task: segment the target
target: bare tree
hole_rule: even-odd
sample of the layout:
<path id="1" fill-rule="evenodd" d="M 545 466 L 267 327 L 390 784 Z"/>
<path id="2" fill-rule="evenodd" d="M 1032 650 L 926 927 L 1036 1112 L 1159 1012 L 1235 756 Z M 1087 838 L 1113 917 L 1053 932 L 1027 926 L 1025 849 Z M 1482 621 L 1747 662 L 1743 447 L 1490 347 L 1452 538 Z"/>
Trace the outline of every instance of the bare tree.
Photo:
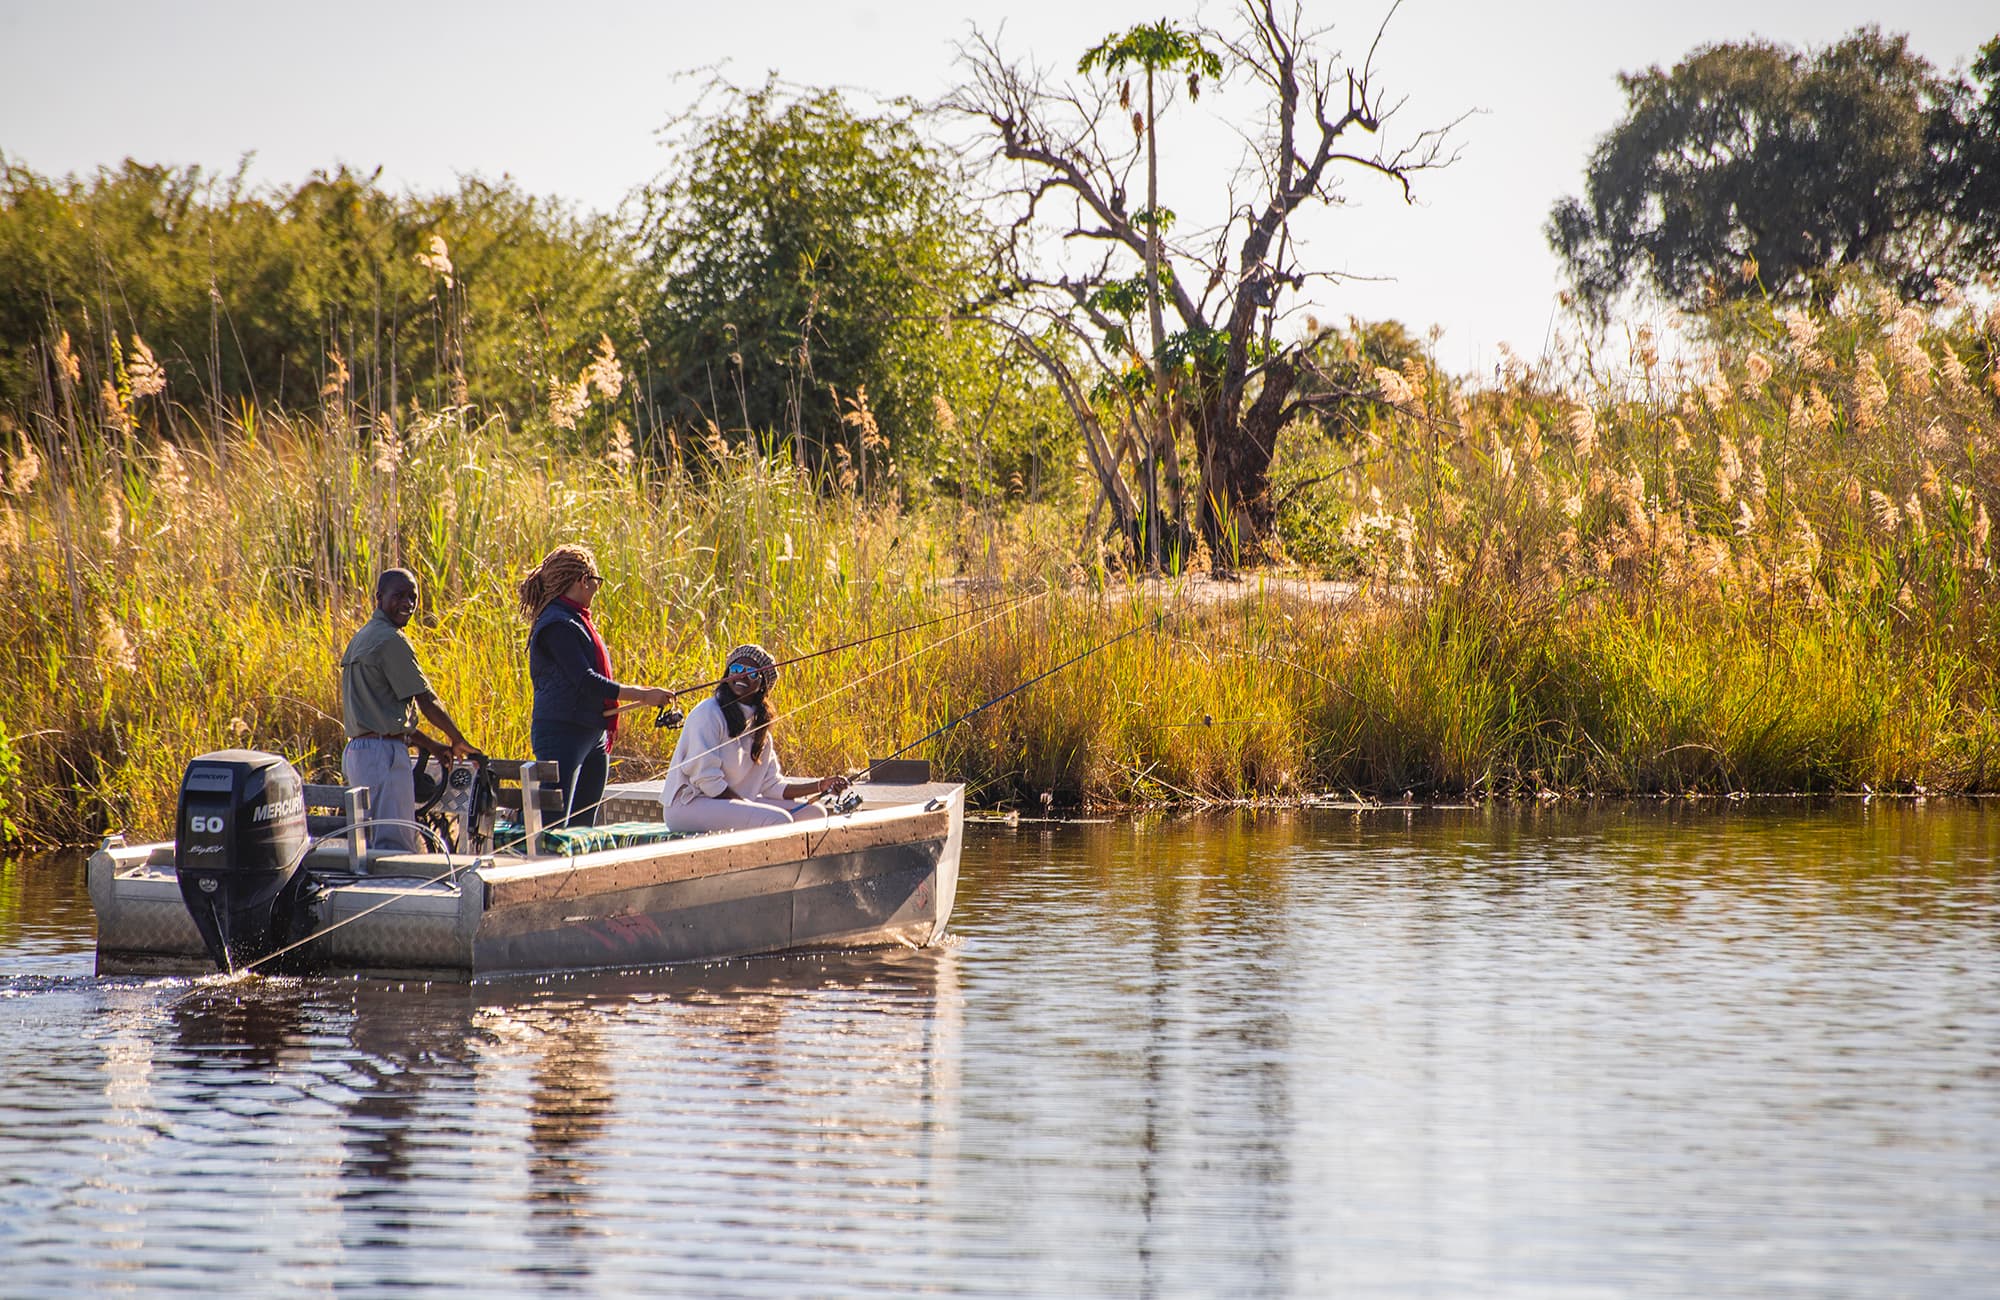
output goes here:
<path id="1" fill-rule="evenodd" d="M 1337 278 L 1308 266 L 1290 225 L 1303 210 L 1340 203 L 1339 180 L 1358 171 L 1398 184 L 1407 201 L 1414 174 L 1450 163 L 1449 123 L 1388 148 L 1380 134 L 1402 101 L 1388 102 L 1373 69 L 1381 28 L 1357 68 L 1327 46 L 1328 29 L 1305 29 L 1297 3 L 1281 12 L 1274 0 L 1239 0 L 1230 28 L 1175 29 L 1163 23 L 1112 36 L 1084 56 L 1077 75 L 1143 71 L 1146 111 L 1133 111 L 1130 81 L 1057 79 L 1003 55 L 994 39 L 976 31 L 960 51 L 966 81 L 942 106 L 977 123 L 990 148 L 997 197 L 1012 210 L 1002 257 L 1004 289 L 995 302 L 1069 398 L 1104 496 L 1143 562 L 1173 564 L 1175 547 L 1189 538 L 1175 446 L 1178 430 L 1191 431 L 1199 474 L 1198 526 L 1218 571 L 1260 559 L 1274 519 L 1268 476 L 1278 432 L 1287 422 L 1346 393 L 1334 382 L 1301 383 L 1313 371 L 1313 338 L 1280 341 L 1275 326 L 1311 280 Z M 1229 214 L 1217 227 L 1169 238 L 1173 217 L 1157 195 L 1158 118 L 1170 106 L 1171 86 L 1154 85 L 1164 68 L 1185 73 L 1190 98 L 1215 60 L 1218 51 L 1225 75 L 1244 79 L 1261 93 L 1258 121 L 1239 129 L 1245 150 L 1233 173 L 1215 178 Z M 1130 182 L 1143 166 L 1143 207 L 1130 206 Z M 1147 315 L 1152 338 L 1140 340 L 1133 318 Z M 1107 417 L 1123 428 L 1115 439 L 1103 427 Z M 1128 458 L 1140 489 L 1124 482 Z"/>

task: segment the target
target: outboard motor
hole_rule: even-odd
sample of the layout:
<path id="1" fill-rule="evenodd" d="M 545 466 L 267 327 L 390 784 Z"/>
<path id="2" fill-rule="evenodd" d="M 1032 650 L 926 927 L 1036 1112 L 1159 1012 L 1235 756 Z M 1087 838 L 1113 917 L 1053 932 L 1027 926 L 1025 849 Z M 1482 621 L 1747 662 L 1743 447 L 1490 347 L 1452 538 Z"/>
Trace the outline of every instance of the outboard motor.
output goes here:
<path id="1" fill-rule="evenodd" d="M 232 748 L 192 759 L 181 783 L 176 823 L 175 863 L 181 894 L 211 957 L 222 971 L 230 971 L 269 954 L 293 938 L 300 923 L 300 893 L 308 878 L 299 868 L 308 840 L 301 778 L 280 755 Z"/>

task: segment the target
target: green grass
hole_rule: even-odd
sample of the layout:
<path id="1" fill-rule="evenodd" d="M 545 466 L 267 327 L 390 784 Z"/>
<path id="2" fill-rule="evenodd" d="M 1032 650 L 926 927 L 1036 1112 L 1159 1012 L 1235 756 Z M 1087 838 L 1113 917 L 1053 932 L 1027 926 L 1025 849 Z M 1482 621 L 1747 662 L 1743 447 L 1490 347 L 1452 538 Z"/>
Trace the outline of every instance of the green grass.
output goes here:
<path id="1" fill-rule="evenodd" d="M 1071 655 L 1141 630 L 939 737 L 926 754 L 988 804 L 1188 804 L 1339 792 L 1468 796 L 1989 789 L 1999 620 L 1989 519 L 2000 509 L 1993 325 L 1968 314 L 1915 331 L 1901 307 L 1867 302 L 1821 318 L 1809 349 L 1767 317 L 1708 372 L 1565 387 L 1532 370 L 1468 395 L 1428 375 L 1327 481 L 1295 498 L 1350 596 L 1303 595 L 1274 584 L 1133 586 L 1089 560 L 1080 516 L 1034 505 L 981 514 L 947 502 L 916 510 L 824 490 L 781 463 L 735 453 L 704 463 L 699 477 L 521 440 L 498 425 L 419 414 L 392 446 L 310 419 L 246 411 L 196 448 L 43 416 L 32 431 L 1 431 L 0 571 L 12 599 L 0 622 L 0 839 L 76 843 L 111 827 L 164 831 L 183 764 L 197 752 L 241 743 L 285 753 L 312 779 L 334 779 L 340 750 L 336 661 L 382 565 L 410 565 L 425 595 L 411 634 L 435 687 L 472 738 L 496 755 L 526 754 L 530 699 L 514 581 L 556 542 L 587 542 L 610 579 L 598 607 L 622 679 L 674 686 L 711 677 L 728 646 L 754 638 L 786 657 L 1002 599 L 1010 608 L 813 659 L 786 672 L 780 742 L 789 769 L 811 773 L 884 755 Z M 674 739 L 638 716 L 620 739 L 616 779 L 660 771 Z"/>

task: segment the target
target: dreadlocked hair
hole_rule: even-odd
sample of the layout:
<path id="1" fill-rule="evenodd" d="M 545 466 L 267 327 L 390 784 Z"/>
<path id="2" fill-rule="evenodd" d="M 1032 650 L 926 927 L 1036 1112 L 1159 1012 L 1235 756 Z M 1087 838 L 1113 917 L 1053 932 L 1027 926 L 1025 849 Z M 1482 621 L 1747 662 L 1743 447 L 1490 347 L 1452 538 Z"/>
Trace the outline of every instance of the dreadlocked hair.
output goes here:
<path id="1" fill-rule="evenodd" d="M 529 571 L 519 585 L 517 591 L 520 609 L 531 624 L 551 602 L 579 580 L 599 572 L 594 555 L 588 547 L 578 544 L 563 544 L 550 551 L 539 564 Z"/>

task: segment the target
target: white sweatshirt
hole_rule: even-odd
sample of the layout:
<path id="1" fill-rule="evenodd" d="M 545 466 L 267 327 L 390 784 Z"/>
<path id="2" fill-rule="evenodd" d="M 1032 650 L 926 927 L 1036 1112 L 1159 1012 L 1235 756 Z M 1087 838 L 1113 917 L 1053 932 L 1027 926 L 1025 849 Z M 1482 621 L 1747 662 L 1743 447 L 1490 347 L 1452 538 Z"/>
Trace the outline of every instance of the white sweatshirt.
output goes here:
<path id="1" fill-rule="evenodd" d="M 751 749 L 756 733 L 748 725 L 740 736 L 731 739 L 720 703 L 711 695 L 697 703 L 687 716 L 661 794 L 663 808 L 692 801 L 696 797 L 782 798 L 788 780 L 781 772 L 774 741 L 767 735 L 761 759 L 751 758 Z"/>

